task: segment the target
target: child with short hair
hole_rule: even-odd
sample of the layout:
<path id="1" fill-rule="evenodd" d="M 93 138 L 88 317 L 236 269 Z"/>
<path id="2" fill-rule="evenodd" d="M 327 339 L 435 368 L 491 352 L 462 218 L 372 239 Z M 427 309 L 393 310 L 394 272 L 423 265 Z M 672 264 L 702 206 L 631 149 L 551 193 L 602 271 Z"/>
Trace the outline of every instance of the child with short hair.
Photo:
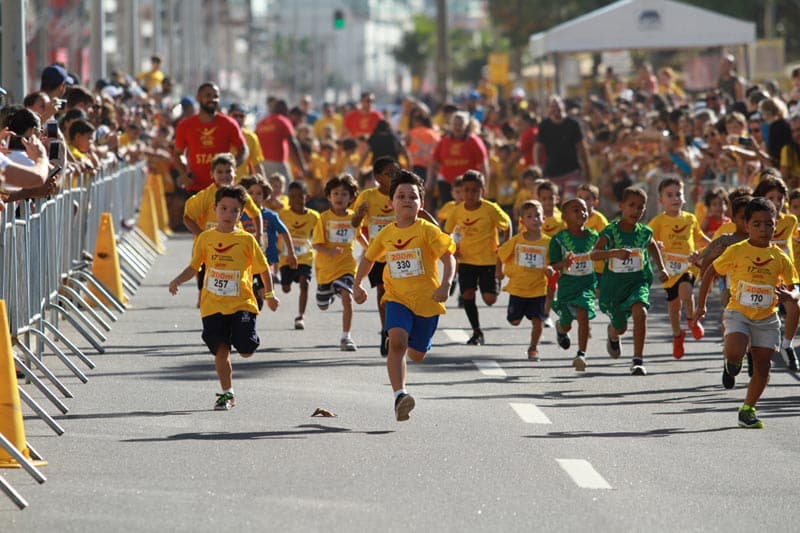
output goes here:
<path id="1" fill-rule="evenodd" d="M 484 335 L 480 327 L 479 317 L 476 301 L 476 292 L 479 287 L 484 302 L 488 305 L 493 305 L 497 301 L 498 283 L 495 274 L 497 248 L 499 244 L 498 233 L 502 234 L 502 243 L 510 236 L 510 218 L 498 205 L 483 198 L 485 184 L 484 177 L 479 171 L 469 170 L 463 174 L 463 187 L 464 201 L 455 207 L 445 226 L 445 232 L 452 233 L 459 227 L 461 236 L 456 257 L 458 264 L 458 283 L 463 301 L 463 306 L 473 331 L 467 345 L 484 345 Z"/>
<path id="2" fill-rule="evenodd" d="M 621 215 L 600 232 L 600 237 L 591 254 L 592 260 L 604 260 L 606 264 L 600 283 L 599 309 L 610 316 L 611 322 L 608 328 L 607 351 L 612 358 L 619 358 L 621 354 L 620 337 L 627 329 L 628 318 L 633 317 L 633 358 L 630 370 L 632 375 L 645 376 L 646 372 L 643 361 L 643 355 L 646 332 L 647 310 L 650 306 L 649 291 L 653 276 L 649 258 L 654 258 L 659 274 L 659 279 L 663 283 L 670 277 L 665 269 L 659 249 L 653 238 L 652 228 L 640 222 L 645 210 L 647 195 L 644 190 L 631 185 L 623 191 L 620 205 Z"/>
<path id="3" fill-rule="evenodd" d="M 299 330 L 305 329 L 304 316 L 307 305 L 309 284 L 311 276 L 314 257 L 311 239 L 313 231 L 320 218 L 320 214 L 314 210 L 306 207 L 305 203 L 309 195 L 306 185 L 301 181 L 294 181 L 289 184 L 288 191 L 289 207 L 280 211 L 279 215 L 281 219 L 288 228 L 292 238 L 293 250 L 297 264 L 293 266 L 287 253 L 281 253 L 279 264 L 281 286 L 284 293 L 290 293 L 292 283 L 297 283 L 300 288 L 298 299 L 298 314 L 294 320 L 294 329 Z"/>
<path id="4" fill-rule="evenodd" d="M 200 311 L 203 323 L 202 337 L 209 350 L 215 357 L 215 365 L 222 390 L 217 396 L 214 410 L 228 410 L 235 406 L 235 397 L 232 383 L 231 346 L 235 347 L 243 358 L 250 357 L 261 343 L 256 330 L 256 317 L 259 311 L 252 288 L 253 275 L 261 274 L 264 279 L 264 298 L 272 312 L 278 308 L 279 300 L 274 296 L 270 277 L 264 274 L 269 270 L 269 266 L 259 244 L 252 235 L 237 227 L 243 207 L 248 199 L 247 192 L 239 185 L 219 187 L 215 194 L 215 214 L 216 226 L 203 232 L 197 237 L 189 266 L 169 283 L 169 292 L 174 295 L 178 292 L 178 286 L 196 276 L 202 264 L 208 265 Z"/>
<path id="5" fill-rule="evenodd" d="M 669 277 L 662 285 L 666 292 L 668 311 L 672 332 L 673 358 L 678 359 L 682 358 L 685 352 L 684 343 L 686 332 L 681 327 L 681 309 L 685 308 L 688 327 L 696 341 L 704 337 L 703 325 L 694 321 L 694 299 L 693 288 L 697 270 L 692 266 L 696 262 L 698 245 L 705 245 L 710 241 L 702 231 L 694 215 L 682 209 L 685 203 L 683 183 L 678 177 L 667 177 L 658 184 L 659 201 L 664 211 L 652 218 L 648 224 L 653 233 L 653 238 L 661 250 Z"/>
<path id="6" fill-rule="evenodd" d="M 730 190 L 727 193 L 729 206 L 732 206 L 738 197 L 745 197 L 752 198 L 753 194 L 753 190 L 751 186 L 740 186 Z M 710 238 L 713 240 L 724 234 L 727 234 L 736 231 L 736 226 L 732 220 L 722 224 L 713 234 Z"/>
<path id="7" fill-rule="evenodd" d="M 549 246 L 550 266 L 560 273 L 556 296 L 552 305 L 559 317 L 556 327 L 558 344 L 562 349 L 568 350 L 571 343 L 567 334 L 571 329 L 573 320 L 578 322 L 578 349 L 572 364 L 576 371 L 586 371 L 586 353 L 590 331 L 590 320 L 595 317 L 595 294 L 597 283 L 593 264 L 590 255 L 599 238 L 598 232 L 584 226 L 588 218 L 588 210 L 585 202 L 579 198 L 573 198 L 562 204 L 561 213 L 567 227 L 556 234 L 552 239 Z"/>
<path id="8" fill-rule="evenodd" d="M 354 213 L 349 207 L 358 193 L 358 184 L 351 174 L 342 174 L 329 180 L 324 187 L 326 197 L 332 207 L 322 213 L 314 229 L 312 244 L 316 252 L 315 265 L 317 284 L 317 305 L 322 310 L 326 310 L 338 294 L 341 299 L 343 307 L 340 347 L 341 351 L 354 351 L 358 348 L 351 337 L 352 313 L 352 294 L 356 262 L 353 254 L 356 241 L 366 248 L 367 244 L 362 234 L 356 231 L 350 223 Z"/>
<path id="9" fill-rule="evenodd" d="M 561 213 L 556 206 L 559 202 L 559 190 L 557 185 L 550 181 L 545 179 L 540 181 L 537 187 L 537 199 L 542 203 L 545 218 L 542 230 L 545 234 L 552 237 L 567 226 L 561 217 Z M 552 328 L 553 324 L 550 314 L 552 302 L 557 288 L 559 273 L 557 272 L 548 279 L 548 288 L 546 302 L 545 306 L 546 318 L 544 323 L 545 327 Z"/>
<path id="10" fill-rule="evenodd" d="M 533 199 L 538 199 L 536 191 L 536 181 L 542 179 L 542 172 L 540 168 L 536 166 L 531 166 L 524 169 L 520 177 L 520 183 L 516 193 L 512 210 L 512 221 L 517 221 L 521 215 L 521 207 L 524 202 Z"/>
<path id="11" fill-rule="evenodd" d="M 286 177 L 280 173 L 274 173 L 267 177 L 267 181 L 271 188 L 271 192 L 264 201 L 264 205 L 268 208 L 276 212 L 280 211 L 288 206 L 288 199 L 284 192 L 286 185 Z"/>
<path id="12" fill-rule="evenodd" d="M 389 350 L 387 358 L 387 370 L 395 399 L 394 408 L 397 421 L 406 421 L 415 406 L 415 399 L 406 391 L 406 353 L 414 362 L 421 362 L 430 348 L 440 315 L 446 312 L 444 303 L 447 299 L 455 268 L 455 244 L 450 237 L 433 224 L 419 218 L 424 189 L 422 180 L 415 174 L 401 169 L 392 179 L 389 192 L 395 214 L 395 221 L 391 223 L 372 240 L 360 262 L 353 288 L 354 299 L 360 304 L 367 300 L 367 295 L 362 284 L 377 258 L 385 255 L 387 264 L 383 277 L 385 287 L 386 325 L 389 341 Z M 442 277 L 439 281 L 437 260 L 443 263 Z"/>
<path id="13" fill-rule="evenodd" d="M 532 324 L 530 344 L 527 353 L 528 360 L 539 361 L 538 346 L 542 331 L 542 323 L 545 318 L 545 303 L 547 287 L 547 272 L 552 273 L 549 263 L 549 255 L 550 237 L 542 233 L 541 228 L 544 220 L 542 204 L 536 200 L 528 200 L 520 206 L 522 231 L 501 245 L 497 252 L 496 277 L 501 281 L 506 275 L 511 281 L 502 289 L 510 294 L 507 310 L 507 321 L 514 326 L 519 325 L 524 317 L 530 320 Z"/>
<path id="14" fill-rule="evenodd" d="M 695 319 L 705 316 L 707 296 L 712 282 L 716 276 L 725 275 L 730 279 L 731 297 L 726 309 L 724 350 L 725 362 L 723 366 L 722 383 L 727 390 L 733 388 L 748 346 L 754 365 L 752 378 L 749 383 L 744 403 L 738 410 L 738 426 L 746 428 L 764 428 L 763 423 L 758 419 L 755 407 L 768 382 L 772 353 L 780 347 L 780 321 L 777 314 L 778 300 L 783 301 L 784 305 L 796 307 L 799 296 L 794 288 L 798 277 L 789 257 L 777 247 L 771 245 L 777 217 L 777 211 L 772 203 L 764 198 L 755 198 L 746 205 L 744 216 L 746 221 L 749 238 L 727 248 L 705 272 L 699 292 Z"/>
<path id="15" fill-rule="evenodd" d="M 707 213 L 701 223 L 701 229 L 705 235 L 711 238 L 719 227 L 726 223 L 731 221 L 731 218 L 726 215 L 728 208 L 728 196 L 724 188 L 720 187 L 715 187 L 706 192 L 704 196 L 704 203 Z"/>

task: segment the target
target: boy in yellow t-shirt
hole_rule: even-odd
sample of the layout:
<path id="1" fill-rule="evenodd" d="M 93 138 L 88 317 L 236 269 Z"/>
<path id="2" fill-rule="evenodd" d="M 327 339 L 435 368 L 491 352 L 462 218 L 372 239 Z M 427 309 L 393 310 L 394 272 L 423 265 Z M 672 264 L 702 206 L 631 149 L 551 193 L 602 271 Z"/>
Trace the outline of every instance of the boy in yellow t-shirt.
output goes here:
<path id="1" fill-rule="evenodd" d="M 280 211 L 279 216 L 288 229 L 292 242 L 297 263 L 296 269 L 291 266 L 289 255 L 285 249 L 280 255 L 279 262 L 281 286 L 284 293 L 290 293 L 292 283 L 298 283 L 300 288 L 298 303 L 298 315 L 294 320 L 294 329 L 299 330 L 305 329 L 304 316 L 307 305 L 309 285 L 314 257 L 311 241 L 312 233 L 320 218 L 320 214 L 314 210 L 306 207 L 308 192 L 305 184 L 301 181 L 292 181 L 288 188 L 289 207 Z"/>
<path id="2" fill-rule="evenodd" d="M 748 347 L 753 360 L 753 374 L 750 380 L 743 406 L 738 411 L 738 425 L 745 428 L 763 428 L 763 424 L 757 417 L 755 405 L 767 385 L 773 352 L 780 348 L 780 321 L 777 315 L 778 302 L 796 308 L 799 296 L 794 287 L 798 280 L 797 273 L 788 256 L 778 248 L 771 245 L 777 217 L 777 211 L 772 203 L 764 198 L 753 198 L 745 208 L 745 216 L 749 239 L 727 248 L 704 273 L 699 294 L 695 319 L 699 321 L 705 314 L 707 297 L 714 278 L 718 276 L 727 276 L 730 281 L 731 296 L 725 312 L 724 363 L 722 377 L 723 386 L 727 389 L 733 388 Z"/>
<path id="3" fill-rule="evenodd" d="M 446 313 L 444 303 L 447 299 L 455 268 L 455 245 L 450 237 L 433 224 L 418 218 L 422 203 L 423 182 L 417 175 L 401 169 L 392 179 L 389 191 L 396 218 L 372 240 L 359 265 L 353 289 L 354 300 L 360 304 L 366 301 L 367 295 L 362 284 L 378 258 L 385 256 L 387 264 L 383 274 L 385 293 L 383 298 L 386 308 L 386 328 L 389 340 L 388 344 L 387 369 L 395 399 L 394 408 L 397 421 L 408 420 L 410 411 L 415 407 L 414 398 L 406 392 L 406 353 L 414 362 L 421 362 L 430 349 L 440 314 Z M 438 271 L 438 260 L 444 264 L 440 283 Z"/>
<path id="4" fill-rule="evenodd" d="M 462 176 L 464 201 L 455 207 L 445 226 L 445 231 L 452 234 L 458 227 L 461 235 L 456 256 L 458 263 L 458 281 L 465 311 L 473 331 L 467 345 L 484 345 L 484 335 L 480 328 L 479 317 L 476 302 L 476 292 L 479 287 L 484 302 L 490 306 L 496 302 L 498 291 L 498 281 L 496 277 L 496 254 L 498 246 L 498 231 L 502 236 L 503 243 L 511 235 L 510 218 L 498 205 L 483 198 L 485 183 L 483 175 L 476 170 L 469 170 Z"/>
<path id="5" fill-rule="evenodd" d="M 179 285 L 197 275 L 201 265 L 206 264 L 208 268 L 200 309 L 203 325 L 202 337 L 208 348 L 215 357 L 215 365 L 222 390 L 215 403 L 214 410 L 227 410 L 235 406 L 230 355 L 231 346 L 235 347 L 243 358 L 250 357 L 261 343 L 256 331 L 257 302 L 252 289 L 253 275 L 260 274 L 264 282 L 263 296 L 272 312 L 278 308 L 279 302 L 273 293 L 271 279 L 268 274 L 269 266 L 259 244 L 252 235 L 236 227 L 248 196 L 243 186 L 221 186 L 215 194 L 216 227 L 203 232 L 197 238 L 189 266 L 169 283 L 169 292 L 175 296 Z"/>
<path id="6" fill-rule="evenodd" d="M 685 308 L 689 328 L 694 338 L 698 340 L 704 337 L 703 325 L 693 320 L 694 312 L 694 299 L 693 288 L 697 270 L 693 266 L 697 257 L 698 244 L 705 246 L 710 242 L 701 229 L 697 220 L 693 214 L 682 210 L 685 203 L 683 185 L 681 179 L 669 177 L 658 183 L 659 201 L 664 211 L 650 220 L 648 224 L 653 231 L 653 238 L 659 245 L 669 278 L 662 285 L 667 294 L 668 310 L 673 336 L 673 358 L 680 359 L 684 354 L 684 343 L 686 332 L 681 327 L 681 309 Z"/>
<path id="7" fill-rule="evenodd" d="M 356 240 L 365 248 L 367 244 L 362 234 L 350 225 L 354 213 L 349 207 L 355 198 L 358 191 L 357 181 L 349 174 L 342 174 L 327 181 L 324 191 L 331 208 L 321 213 L 313 233 L 312 245 L 316 253 L 315 264 L 317 283 L 316 301 L 320 310 L 326 310 L 338 294 L 341 298 L 343 309 L 340 347 L 341 351 L 354 351 L 358 348 L 351 337 L 352 313 L 352 296 L 354 276 L 356 269 L 356 261 L 353 255 Z"/>
<path id="8" fill-rule="evenodd" d="M 350 223 L 361 233 L 365 233 L 370 243 L 382 229 L 394 221 L 395 216 L 389 195 L 389 188 L 391 177 L 401 168 L 392 157 L 384 156 L 377 159 L 373 165 L 373 174 L 378 186 L 361 191 L 353 204 L 354 215 Z M 376 260 L 368 276 L 371 287 L 376 288 L 376 293 L 381 324 L 380 339 L 380 354 L 385 357 L 388 353 L 387 336 L 385 328 L 385 308 L 382 303 L 384 294 L 383 277 L 383 272 L 386 265 L 384 256 Z"/>
<path id="9" fill-rule="evenodd" d="M 528 200 L 520 206 L 521 223 L 523 230 L 499 247 L 497 253 L 496 276 L 500 281 L 507 275 L 510 281 L 503 290 L 510 293 L 507 311 L 507 321 L 515 326 L 519 325 L 524 317 L 531 320 L 532 326 L 530 343 L 527 353 L 528 360 L 539 361 L 538 345 L 542 332 L 542 323 L 545 318 L 545 304 L 547 288 L 547 272 L 552 273 L 549 263 L 549 250 L 550 237 L 541 233 L 541 227 L 543 223 L 543 210 L 540 202 L 536 200 Z"/>

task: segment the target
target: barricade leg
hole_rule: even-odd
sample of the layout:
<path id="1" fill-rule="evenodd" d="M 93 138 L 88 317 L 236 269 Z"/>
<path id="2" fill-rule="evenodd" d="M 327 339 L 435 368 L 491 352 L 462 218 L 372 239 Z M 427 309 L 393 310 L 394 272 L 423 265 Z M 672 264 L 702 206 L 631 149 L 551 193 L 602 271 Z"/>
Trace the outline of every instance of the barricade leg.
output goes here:
<path id="1" fill-rule="evenodd" d="M 28 347 L 18 342 L 17 346 L 25 355 L 48 379 L 62 394 L 66 398 L 72 398 L 74 397 L 70 390 L 61 382 L 43 362 L 40 358 L 33 353 Z M 23 372 L 31 381 L 35 383 L 40 380 L 34 379 L 35 375 L 24 365 L 20 365 L 19 370 Z M 40 386 L 39 389 L 45 392 Z M 56 404 L 57 408 L 60 405 Z M 67 411 L 61 411 L 65 413 Z"/>
<path id="2" fill-rule="evenodd" d="M 85 303 L 78 292 L 68 285 L 62 285 L 59 292 L 65 293 L 73 298 L 75 306 L 79 305 L 83 308 L 82 312 L 91 316 L 101 327 L 107 331 L 111 331 L 111 326 L 92 308 Z"/>
<path id="3" fill-rule="evenodd" d="M 91 336 L 75 318 L 70 315 L 67 309 L 51 302 L 52 303 L 47 304 L 48 308 L 55 310 L 65 318 L 100 354 L 105 353 L 105 349 L 98 342 L 95 338 Z M 74 307 L 70 301 L 66 299 L 64 299 L 65 304 Z M 98 330 L 97 333 L 103 340 L 106 340 Z M 96 330 L 91 323 L 91 327 Z M 61 296 L 57 296 L 58 299 Z"/>
<path id="4" fill-rule="evenodd" d="M 121 267 L 123 267 L 122 261 L 128 264 L 129 267 L 139 280 L 143 280 L 145 278 L 146 274 L 150 267 L 150 264 L 148 264 L 138 257 L 133 247 L 122 245 L 118 246 L 118 251 L 121 262 Z"/>
<path id="5" fill-rule="evenodd" d="M 83 278 L 87 283 L 93 287 L 105 297 L 118 312 L 122 313 L 126 310 L 126 306 L 97 279 L 89 272 L 82 270 L 78 270 L 72 274 L 72 278 Z"/>
<path id="6" fill-rule="evenodd" d="M 77 315 L 84 324 L 95 336 L 99 338 L 101 342 L 105 342 L 107 339 L 103 333 L 89 320 L 73 302 L 62 294 L 57 294 L 56 299 L 63 304 L 67 310 Z M 69 312 L 66 316 L 70 316 Z"/>
<path id="7" fill-rule="evenodd" d="M 74 285 L 83 292 L 90 301 L 93 306 L 99 308 L 111 321 L 116 322 L 119 318 L 112 313 L 108 306 L 98 298 L 98 296 L 94 294 L 86 284 L 79 280 L 72 274 L 66 278 L 67 284 Z"/>
<path id="8" fill-rule="evenodd" d="M 93 361 L 89 358 L 75 345 L 54 325 L 46 320 L 42 320 L 42 323 L 46 329 L 52 332 L 60 342 L 63 342 L 78 358 L 82 360 L 89 369 L 94 369 L 96 366 Z"/>
<path id="9" fill-rule="evenodd" d="M 88 378 L 66 355 L 58 346 L 41 331 L 31 328 L 29 331 L 39 338 L 45 343 L 64 364 L 77 377 L 84 383 L 88 382 Z"/>
<path id="10" fill-rule="evenodd" d="M 30 474 L 32 478 L 41 484 L 45 482 L 46 478 L 36 466 L 21 452 L 0 432 L 0 444 L 15 461 Z M 41 461 L 41 458 L 37 458 L 36 461 Z"/>
<path id="11" fill-rule="evenodd" d="M 19 387 L 19 393 L 22 400 L 59 436 L 64 434 L 64 430 L 36 401 L 23 389 Z"/>
<path id="12" fill-rule="evenodd" d="M 12 501 L 17 507 L 21 510 L 27 507 L 29 503 L 0 475 L 0 488 Z"/>

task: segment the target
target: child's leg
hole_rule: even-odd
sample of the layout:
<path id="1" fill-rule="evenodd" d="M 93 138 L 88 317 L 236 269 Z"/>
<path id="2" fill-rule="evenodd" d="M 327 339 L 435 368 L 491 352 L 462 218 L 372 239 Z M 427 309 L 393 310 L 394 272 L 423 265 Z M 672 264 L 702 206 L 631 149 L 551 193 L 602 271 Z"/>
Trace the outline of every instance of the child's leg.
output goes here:
<path id="1" fill-rule="evenodd" d="M 224 343 L 219 343 L 215 356 L 215 365 L 222 390 L 225 391 L 232 389 L 232 365 L 230 359 L 230 346 Z"/>
<path id="2" fill-rule="evenodd" d="M 464 304 L 464 309 L 471 327 L 476 332 L 480 331 L 480 324 L 477 306 L 475 301 L 476 293 L 476 288 L 464 289 L 462 283 L 462 297 Z"/>
<path id="3" fill-rule="evenodd" d="M 751 347 L 751 353 L 754 365 L 753 374 L 749 383 L 744 403 L 755 408 L 756 403 L 762 394 L 767 384 L 771 365 L 771 359 L 773 351 L 772 348 L 756 347 Z"/>
<path id="4" fill-rule="evenodd" d="M 586 353 L 588 342 L 590 326 L 588 315 L 588 310 L 582 307 L 576 307 L 576 319 L 578 323 L 578 347 L 579 351 Z"/>
<path id="5" fill-rule="evenodd" d="M 679 288 L 679 298 L 685 311 L 686 316 L 690 317 L 694 316 L 695 302 L 692 282 L 685 281 L 680 283 Z"/>
<path id="6" fill-rule="evenodd" d="M 632 304 L 631 313 L 633 321 L 633 357 L 641 359 L 643 356 L 643 352 L 646 334 L 646 328 L 647 310 L 644 304 L 640 302 Z"/>
<path id="7" fill-rule="evenodd" d="M 682 332 L 680 327 L 681 309 L 682 301 L 680 297 L 675 299 L 668 301 L 668 313 L 673 337 L 680 337 Z"/>
<path id="8" fill-rule="evenodd" d="M 749 337 L 743 333 L 737 332 L 730 332 L 725 334 L 723 352 L 725 361 L 734 367 L 740 367 L 749 345 Z"/>
<path id="9" fill-rule="evenodd" d="M 493 305 L 497 301 L 497 297 L 498 297 L 496 293 L 486 292 L 482 292 L 482 298 L 485 303 L 489 306 Z"/>
<path id="10" fill-rule="evenodd" d="M 300 290 L 299 294 L 298 309 L 299 316 L 303 317 L 305 313 L 307 305 L 309 286 L 309 279 L 305 276 L 300 276 L 299 281 Z"/>
<path id="11" fill-rule="evenodd" d="M 408 333 L 403 329 L 398 327 L 394 327 L 388 330 L 389 338 L 389 348 L 387 358 L 387 370 L 393 393 L 405 389 L 407 372 L 405 355 L 408 348 Z"/>
<path id="12" fill-rule="evenodd" d="M 341 298 L 343 308 L 342 321 L 342 333 L 350 335 L 353 313 L 352 304 L 352 296 L 350 292 L 344 289 L 339 289 L 339 293 Z"/>
<path id="13" fill-rule="evenodd" d="M 531 335 L 531 340 L 530 347 L 534 349 L 534 350 L 538 348 L 538 343 L 541 337 L 543 329 L 543 323 L 541 319 L 537 317 L 531 319 L 532 324 Z"/>
<path id="14" fill-rule="evenodd" d="M 385 327 L 385 306 L 382 302 L 382 299 L 385 293 L 384 283 L 380 283 L 376 285 L 376 293 L 379 315 L 381 323 L 381 329 L 383 330 Z"/>

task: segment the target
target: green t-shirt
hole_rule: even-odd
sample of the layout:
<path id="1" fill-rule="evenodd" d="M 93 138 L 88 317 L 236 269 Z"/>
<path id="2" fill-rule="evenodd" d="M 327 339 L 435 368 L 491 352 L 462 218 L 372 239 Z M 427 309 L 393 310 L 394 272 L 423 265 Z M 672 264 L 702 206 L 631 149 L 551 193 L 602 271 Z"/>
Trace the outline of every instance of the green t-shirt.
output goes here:
<path id="1" fill-rule="evenodd" d="M 574 254 L 576 260 L 570 267 L 561 269 L 558 284 L 558 298 L 569 300 L 571 296 L 580 294 L 587 290 L 593 291 L 596 286 L 597 280 L 594 270 L 594 265 L 589 255 L 599 239 L 599 234 L 593 230 L 586 228 L 584 235 L 579 237 L 572 234 L 566 229 L 560 231 L 551 239 L 549 247 L 549 256 L 551 264 L 562 261 L 569 253 Z"/>
<path id="2" fill-rule="evenodd" d="M 625 248 L 632 249 L 635 253 L 629 258 L 625 260 L 610 258 L 605 261 L 606 267 L 601 279 L 600 294 L 601 303 L 609 298 L 616 300 L 621 296 L 634 293 L 642 286 L 649 288 L 653 278 L 648 249 L 653 235 L 652 229 L 645 224 L 637 223 L 632 232 L 622 230 L 619 226 L 619 220 L 614 220 L 599 233 L 601 237 L 605 236 L 607 240 L 606 250 Z"/>

